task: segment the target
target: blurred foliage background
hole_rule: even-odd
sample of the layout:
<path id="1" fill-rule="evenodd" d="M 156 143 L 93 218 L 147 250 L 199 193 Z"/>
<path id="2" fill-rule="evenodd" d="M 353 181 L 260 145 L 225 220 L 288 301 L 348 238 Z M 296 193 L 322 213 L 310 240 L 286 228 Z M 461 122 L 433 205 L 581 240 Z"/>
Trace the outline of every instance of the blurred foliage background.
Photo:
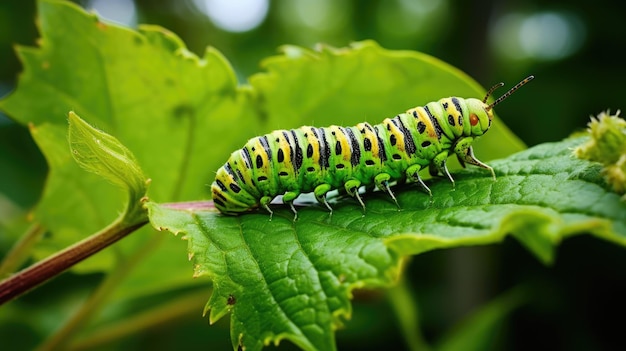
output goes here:
<path id="1" fill-rule="evenodd" d="M 529 145 L 558 140 L 585 127 L 589 117 L 603 110 L 624 108 L 626 67 L 620 51 L 626 44 L 626 35 L 621 24 L 625 5 L 614 0 L 598 0 L 592 3 L 575 0 L 532 1 L 451 0 L 85 0 L 76 2 L 88 9 L 93 9 L 106 19 L 132 27 L 140 23 L 158 24 L 178 34 L 193 52 L 201 55 L 209 44 L 221 51 L 233 65 L 242 84 L 251 73 L 258 72 L 260 60 L 276 53 L 279 45 L 288 44 L 312 47 L 319 42 L 341 47 L 357 40 L 374 39 L 387 49 L 418 50 L 439 58 L 466 72 L 487 88 L 502 80 L 510 86 L 531 73 L 537 77 L 525 90 L 526 99 L 511 98 L 497 108 L 498 114 L 511 129 Z M 560 249 L 555 267 L 543 267 L 513 240 L 507 240 L 503 246 L 459 249 L 428 253 L 414 258 L 409 278 L 415 286 L 423 312 L 427 338 L 438 334 L 452 320 L 458 319 L 507 288 L 522 285 L 533 292 L 527 306 L 515 313 L 508 330 L 508 341 L 501 341 L 506 349 L 523 349 L 539 337 L 545 349 L 610 349 L 619 344 L 619 325 L 608 322 L 614 317 L 620 320 L 626 311 L 622 298 L 626 292 L 626 260 L 622 249 L 593 239 L 581 237 L 569 240 Z M 0 257 L 13 241 L 2 229 L 13 214 L 23 212 L 36 203 L 45 179 L 46 165 L 25 128 L 0 115 Z M 35 46 L 38 36 L 35 20 L 36 5 L 34 0 L 2 0 L 0 4 L 0 97 L 14 89 L 22 67 L 14 52 L 13 45 Z M 353 321 L 347 325 L 356 332 L 370 331 L 381 338 L 380 346 L 389 346 L 392 338 L 399 340 L 398 331 L 385 331 L 394 325 L 375 316 L 380 312 L 357 304 Z M 156 339 L 146 339 L 136 345 L 166 347 L 164 330 Z M 348 332 L 339 332 L 339 338 L 348 338 L 350 346 L 358 346 L 359 337 Z M 59 290 L 65 287 L 64 282 L 77 283 L 70 276 L 54 282 Z M 209 328 L 200 320 L 197 332 L 204 333 Z M 81 279 L 81 286 L 98 277 Z M 196 334 L 187 332 L 183 337 L 193 339 Z M 31 298 L 44 299 L 35 293 Z"/>

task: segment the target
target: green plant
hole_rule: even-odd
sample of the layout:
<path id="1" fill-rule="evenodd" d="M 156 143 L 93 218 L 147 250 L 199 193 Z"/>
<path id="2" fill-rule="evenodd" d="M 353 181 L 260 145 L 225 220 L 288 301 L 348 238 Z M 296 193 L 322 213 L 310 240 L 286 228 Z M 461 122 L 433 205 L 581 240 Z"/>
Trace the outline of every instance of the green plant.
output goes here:
<path id="1" fill-rule="evenodd" d="M 430 348 L 419 332 L 417 309 L 406 284 L 399 282 L 407 256 L 443 248 L 496 243 L 511 234 L 543 263 L 553 263 L 555 246 L 567 237 L 587 233 L 623 246 L 626 242 L 626 205 L 602 178 L 600 165 L 572 157 L 571 150 L 590 139 L 582 136 L 525 150 L 515 136 L 497 118 L 488 134 L 476 142 L 476 152 L 486 159 L 509 157 L 489 163 L 496 171 L 497 182 L 480 170 L 455 171 L 456 190 L 445 180 L 428 179 L 434 202 L 412 185 L 396 190 L 401 211 L 382 193 L 368 194 L 366 215 L 352 200 L 334 199 L 332 217 L 319 205 L 302 208 L 296 223 L 289 208 L 277 208 L 271 223 L 264 212 L 234 217 L 219 216 L 209 202 L 195 202 L 209 196 L 206 186 L 229 153 L 253 136 L 272 129 L 305 125 L 351 125 L 363 120 L 374 121 L 446 96 L 483 97 L 485 91 L 465 74 L 429 56 L 409 51 L 388 51 L 367 40 L 342 49 L 321 46 L 317 51 L 290 46 L 263 62 L 264 72 L 251 76 L 247 85 L 238 84 L 233 70 L 217 50 L 209 48 L 203 57 L 192 55 L 175 35 L 155 26 L 142 26 L 138 32 L 108 24 L 66 2 L 42 0 L 39 5 L 42 47 L 18 49 L 25 68 L 17 91 L 0 102 L 0 108 L 29 129 L 51 168 L 44 193 L 33 213 L 35 245 L 18 246 L 5 260 L 5 268 L 31 255 L 38 260 L 55 253 L 50 262 L 62 263 L 54 273 L 26 269 L 28 283 L 34 285 L 70 266 L 76 274 L 105 274 L 98 287 L 64 325 L 42 343 L 42 348 L 85 348 L 124 334 L 122 321 L 128 317 L 131 331 L 150 325 L 149 319 L 163 320 L 197 308 L 199 300 L 209 295 L 207 284 L 213 289 L 205 309 L 212 324 L 230 312 L 231 347 L 257 350 L 286 338 L 302 349 L 335 349 L 335 331 L 350 318 L 353 289 L 388 289 L 407 344 L 415 350 Z M 483 348 L 491 330 L 526 299 L 522 290 L 514 290 L 495 300 L 474 316 L 474 320 L 442 340 L 435 348 Z M 188 240 L 188 256 L 193 259 L 195 276 L 211 278 L 192 280 L 182 242 L 143 226 L 148 218 L 153 228 L 179 234 Z M 126 239 L 78 264 L 64 257 L 87 253 L 81 241 L 99 249 L 132 232 Z M 26 275 L 18 272 L 0 285 L 3 302 L 21 292 L 13 289 Z M 163 304 L 133 318 L 136 306 L 153 299 Z M 19 308 L 2 307 L 0 320 L 9 320 L 21 312 Z M 113 239 L 98 245 L 104 234 Z M 100 322 L 84 326 L 97 315 Z M 41 231 L 51 233 L 40 239 Z"/>

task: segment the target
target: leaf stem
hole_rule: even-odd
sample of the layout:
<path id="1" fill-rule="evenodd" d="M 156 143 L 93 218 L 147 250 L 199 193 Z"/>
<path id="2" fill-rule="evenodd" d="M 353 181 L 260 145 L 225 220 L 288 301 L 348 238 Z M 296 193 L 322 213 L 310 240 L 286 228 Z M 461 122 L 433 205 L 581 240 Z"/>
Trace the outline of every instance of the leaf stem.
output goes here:
<path id="1" fill-rule="evenodd" d="M 147 218 L 143 217 L 139 220 L 134 222 L 127 222 L 120 218 L 107 227 L 95 234 L 31 266 L 0 282 L 0 305 L 13 299 L 53 277 L 58 275 L 74 265 L 116 242 L 147 223 Z"/>
<path id="2" fill-rule="evenodd" d="M 32 246 L 38 242 L 45 231 L 44 227 L 39 223 L 33 223 L 28 229 L 14 245 L 4 259 L 0 265 L 0 278 L 7 276 L 19 268 L 30 255 Z"/>
<path id="3" fill-rule="evenodd" d="M 419 320 L 419 311 L 413 295 L 408 286 L 405 279 L 401 278 L 397 285 L 390 289 L 388 293 L 388 300 L 397 318 L 402 334 L 409 349 L 415 351 L 427 351 L 432 348 L 426 342 L 421 332 Z"/>

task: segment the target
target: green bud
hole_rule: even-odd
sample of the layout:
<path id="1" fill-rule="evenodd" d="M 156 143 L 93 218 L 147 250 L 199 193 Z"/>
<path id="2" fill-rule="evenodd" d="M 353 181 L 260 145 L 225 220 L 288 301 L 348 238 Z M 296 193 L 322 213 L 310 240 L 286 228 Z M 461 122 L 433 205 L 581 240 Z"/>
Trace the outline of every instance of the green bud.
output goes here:
<path id="1" fill-rule="evenodd" d="M 69 112 L 69 142 L 72 155 L 76 162 L 87 171 L 97 174 L 128 192 L 129 196 L 128 210 L 137 208 L 144 199 L 149 182 L 131 151 L 127 148 L 116 138 L 91 126 L 74 113 Z"/>
<path id="2" fill-rule="evenodd" d="M 626 121 L 619 117 L 619 110 L 615 115 L 611 115 L 607 112 L 600 113 L 597 118 L 592 117 L 590 122 L 588 131 L 591 137 L 589 141 L 574 150 L 574 154 L 579 158 L 601 163 L 604 167 L 602 173 L 606 180 L 613 188 L 617 192 L 621 194 L 626 193 Z"/>

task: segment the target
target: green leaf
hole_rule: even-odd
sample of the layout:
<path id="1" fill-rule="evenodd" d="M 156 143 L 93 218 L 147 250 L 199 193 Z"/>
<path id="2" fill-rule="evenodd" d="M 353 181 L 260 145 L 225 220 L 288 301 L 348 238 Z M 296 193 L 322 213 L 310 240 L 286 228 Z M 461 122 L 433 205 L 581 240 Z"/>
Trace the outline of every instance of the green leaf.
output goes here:
<path id="1" fill-rule="evenodd" d="M 88 171 L 103 177 L 127 192 L 129 199 L 124 218 L 128 221 L 134 222 L 133 215 L 142 217 L 135 208 L 140 207 L 140 202 L 147 192 L 148 181 L 132 153 L 114 137 L 89 125 L 73 112 L 69 112 L 69 140 L 71 153 L 77 163 Z"/>
<path id="2" fill-rule="evenodd" d="M 354 287 L 383 285 L 397 275 L 397 255 L 385 247 L 382 241 L 365 233 L 354 235 L 334 225 L 321 223 L 314 225 L 307 221 L 305 227 L 282 220 L 269 221 L 266 215 L 243 218 L 218 216 L 214 211 L 176 210 L 153 203 L 147 203 L 152 222 L 156 229 L 166 229 L 175 233 L 182 232 L 189 241 L 189 254 L 195 258 L 195 276 L 208 275 L 213 278 L 214 291 L 208 304 L 212 324 L 232 309 L 231 338 L 234 348 L 241 344 L 248 350 L 258 350 L 265 344 L 287 337 L 303 349 L 334 350 L 333 326 L 341 325 L 341 320 L 350 316 L 349 293 Z"/>
<path id="3" fill-rule="evenodd" d="M 395 190 L 402 210 L 398 210 L 385 193 L 377 192 L 365 195 L 367 210 L 364 215 L 358 204 L 351 199 L 335 202 L 332 216 L 320 205 L 299 207 L 299 219 L 293 223 L 293 214 L 284 206 L 276 206 L 273 220 L 263 211 L 235 217 L 223 216 L 205 204 L 148 205 L 150 220 L 155 228 L 183 235 L 189 242 L 189 256 L 194 258 L 195 276 L 206 275 L 213 279 L 214 291 L 207 305 L 212 323 L 231 311 L 231 338 L 234 346 L 243 345 L 249 350 L 259 350 L 263 346 L 286 338 L 306 350 L 326 350 L 334 348 L 333 330 L 351 313 L 349 301 L 351 289 L 391 286 L 398 277 L 401 257 L 440 248 L 495 243 L 510 234 L 519 240 L 543 262 L 553 262 L 554 246 L 567 236 L 586 233 L 626 246 L 626 205 L 603 181 L 597 165 L 571 157 L 571 149 L 587 139 L 579 138 L 556 143 L 544 144 L 492 163 L 498 177 L 496 182 L 483 170 L 472 169 L 455 174 L 456 188 L 443 179 L 431 181 L 434 202 L 414 185 Z"/>

